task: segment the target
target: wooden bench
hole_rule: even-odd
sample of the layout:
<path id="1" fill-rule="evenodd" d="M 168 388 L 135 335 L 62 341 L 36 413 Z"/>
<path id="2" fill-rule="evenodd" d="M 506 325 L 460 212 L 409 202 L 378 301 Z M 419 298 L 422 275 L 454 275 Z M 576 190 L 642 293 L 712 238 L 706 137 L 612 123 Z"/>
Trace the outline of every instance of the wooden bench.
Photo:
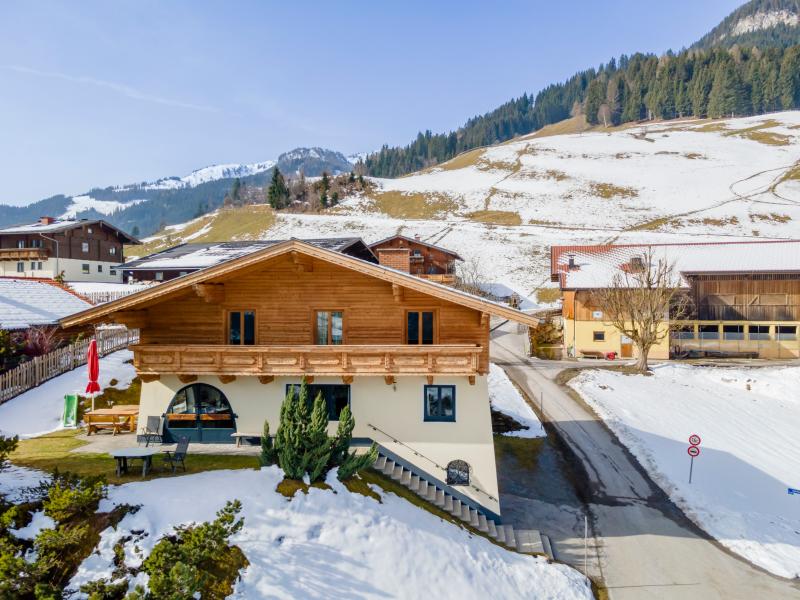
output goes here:
<path id="1" fill-rule="evenodd" d="M 604 359 L 607 353 L 601 351 L 591 350 L 579 350 L 579 352 L 583 358 L 587 358 Z"/>
<path id="2" fill-rule="evenodd" d="M 261 433 L 256 433 L 238 432 L 238 431 L 231 434 L 231 437 L 236 440 L 236 446 L 240 448 L 242 439 L 247 438 L 261 438 Z"/>

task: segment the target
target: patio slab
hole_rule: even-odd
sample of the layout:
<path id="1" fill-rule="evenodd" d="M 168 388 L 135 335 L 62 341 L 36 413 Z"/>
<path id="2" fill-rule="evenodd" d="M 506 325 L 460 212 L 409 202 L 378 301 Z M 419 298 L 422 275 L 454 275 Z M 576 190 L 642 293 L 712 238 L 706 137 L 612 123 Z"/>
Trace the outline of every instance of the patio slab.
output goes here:
<path id="1" fill-rule="evenodd" d="M 132 433 L 123 433 L 115 435 L 108 433 L 100 433 L 89 436 L 83 433 L 77 435 L 75 439 L 80 440 L 87 443 L 71 451 L 77 453 L 109 453 L 122 448 L 139 446 L 144 447 L 144 442 L 137 443 L 136 434 Z M 257 456 L 260 452 L 260 447 L 256 445 L 250 446 L 244 445 L 238 448 L 235 443 L 228 444 L 208 443 L 191 443 L 189 447 L 189 454 L 232 455 L 248 455 Z M 151 446 L 162 450 L 174 450 L 176 445 L 172 444 L 151 444 Z"/>

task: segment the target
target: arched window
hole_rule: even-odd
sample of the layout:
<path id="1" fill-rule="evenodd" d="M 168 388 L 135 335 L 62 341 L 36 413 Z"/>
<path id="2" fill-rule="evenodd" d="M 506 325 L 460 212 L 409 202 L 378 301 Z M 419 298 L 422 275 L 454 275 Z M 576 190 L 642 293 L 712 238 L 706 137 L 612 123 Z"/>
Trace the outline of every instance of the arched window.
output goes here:
<path id="1" fill-rule="evenodd" d="M 455 460 L 448 463 L 446 477 L 446 483 L 449 485 L 469 485 L 470 481 L 470 473 L 471 469 L 468 463 L 462 460 Z"/>
<path id="2" fill-rule="evenodd" d="M 186 436 L 192 441 L 230 441 L 230 432 L 235 430 L 235 416 L 227 399 L 222 391 L 210 385 L 203 383 L 194 383 L 178 390 L 172 400 L 166 412 L 166 429 L 169 437 L 176 438 Z M 174 430 L 180 430 L 180 434 L 172 435 Z"/>

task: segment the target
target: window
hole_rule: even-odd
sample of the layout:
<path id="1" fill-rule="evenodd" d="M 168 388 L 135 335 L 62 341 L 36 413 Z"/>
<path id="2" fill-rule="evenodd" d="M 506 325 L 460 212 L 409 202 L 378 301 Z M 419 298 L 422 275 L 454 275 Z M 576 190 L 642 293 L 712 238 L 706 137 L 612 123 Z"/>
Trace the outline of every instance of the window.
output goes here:
<path id="1" fill-rule="evenodd" d="M 98 273 L 102 273 L 103 271 L 103 266 L 99 264 L 97 266 L 97 271 Z"/>
<path id="2" fill-rule="evenodd" d="M 681 327 L 675 330 L 672 335 L 673 339 L 694 339 L 694 328 L 690 326 L 684 326 L 686 327 Z"/>
<path id="3" fill-rule="evenodd" d="M 88 227 L 87 230 L 88 233 L 91 234 L 93 233 L 93 229 L 90 227 Z"/>
<path id="4" fill-rule="evenodd" d="M 723 325 L 723 339 L 728 340 L 744 340 L 744 327 L 741 325 Z"/>
<path id="5" fill-rule="evenodd" d="M 82 242 L 81 245 L 82 252 L 88 252 L 89 250 L 89 243 L 87 242 Z"/>
<path id="6" fill-rule="evenodd" d="M 605 332 L 603 331 L 593 331 L 593 341 L 596 342 L 600 342 L 605 341 Z"/>
<path id="7" fill-rule="evenodd" d="M 163 281 L 164 277 L 164 276 L 163 272 L 155 272 L 155 280 L 158 281 Z"/>
<path id="8" fill-rule="evenodd" d="M 31 262 L 30 265 L 31 272 L 32 271 L 36 270 L 36 262 Z"/>
<path id="9" fill-rule="evenodd" d="M 83 263 L 82 266 L 82 273 L 85 274 L 90 274 L 90 265 L 87 263 Z"/>
<path id="10" fill-rule="evenodd" d="M 32 241 L 31 239 L 30 247 L 33 248 L 42 248 L 42 240 L 40 239 L 33 239 Z"/>
<path id="11" fill-rule="evenodd" d="M 343 311 L 316 311 L 315 318 L 315 343 L 319 345 L 339 345 L 343 344 Z"/>
<path id="12" fill-rule="evenodd" d="M 776 327 L 776 340 L 795 340 L 796 338 L 797 326 L 780 325 Z"/>
<path id="13" fill-rule="evenodd" d="M 350 386 L 339 384 L 311 384 L 306 386 L 308 395 L 306 399 L 310 408 L 318 395 L 321 394 L 326 403 L 329 420 L 338 421 L 340 414 L 344 407 L 350 405 Z M 287 384 L 286 389 L 287 396 L 290 393 L 299 394 L 301 388 L 301 384 Z"/>
<path id="14" fill-rule="evenodd" d="M 109 253 L 112 255 L 116 255 L 117 250 L 116 247 L 112 247 L 110 248 L 109 249 Z"/>
<path id="15" fill-rule="evenodd" d="M 229 311 L 229 330 L 228 343 L 232 345 L 255 345 L 255 311 L 251 310 L 244 310 L 240 311 Z"/>
<path id="16" fill-rule="evenodd" d="M 22 262 L 18 262 L 16 267 L 16 271 L 19 273 L 24 273 L 24 263 Z"/>
<path id="17" fill-rule="evenodd" d="M 407 344 L 423 344 L 430 345 L 434 344 L 434 313 L 430 311 L 419 312 L 410 310 L 407 314 Z"/>
<path id="18" fill-rule="evenodd" d="M 770 340 L 770 325 L 750 325 L 748 328 L 749 340 Z"/>
<path id="19" fill-rule="evenodd" d="M 426 385 L 424 388 L 425 404 L 424 409 L 424 421 L 442 421 L 455 422 L 455 386 L 451 385 Z"/>
<path id="20" fill-rule="evenodd" d="M 111 268 L 109 271 L 109 273 L 111 276 L 115 276 L 117 273 L 116 274 L 116 269 Z"/>
<path id="21" fill-rule="evenodd" d="M 18 240 L 17 243 L 17 247 L 18 249 L 22 249 L 26 247 L 25 244 L 25 240 Z"/>
<path id="22" fill-rule="evenodd" d="M 469 464 L 462 460 L 455 460 L 448 463 L 446 471 L 446 483 L 449 485 L 469 485 L 470 481 L 470 468 Z"/>
<path id="23" fill-rule="evenodd" d="M 234 420 L 235 416 L 225 395 L 218 389 L 210 385 L 202 383 L 196 383 L 183 388 L 176 393 L 167 411 L 167 428 L 172 429 L 230 429 L 235 428 Z"/>
<path id="24" fill-rule="evenodd" d="M 719 327 L 716 325 L 701 325 L 699 328 L 699 335 L 700 339 L 710 339 L 715 340 L 719 339 Z"/>

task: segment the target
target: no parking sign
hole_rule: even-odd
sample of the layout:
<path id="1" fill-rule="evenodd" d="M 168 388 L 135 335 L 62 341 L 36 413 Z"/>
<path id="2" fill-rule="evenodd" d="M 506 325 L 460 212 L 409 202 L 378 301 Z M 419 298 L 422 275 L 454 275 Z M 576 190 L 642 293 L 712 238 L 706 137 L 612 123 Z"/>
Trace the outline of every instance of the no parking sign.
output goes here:
<path id="1" fill-rule="evenodd" d="M 690 457 L 690 464 L 689 483 L 691 484 L 692 481 L 693 465 L 694 458 L 700 455 L 700 450 L 699 446 L 702 440 L 700 436 L 696 434 L 691 434 L 689 437 L 689 447 L 687 448 L 687 452 Z"/>

